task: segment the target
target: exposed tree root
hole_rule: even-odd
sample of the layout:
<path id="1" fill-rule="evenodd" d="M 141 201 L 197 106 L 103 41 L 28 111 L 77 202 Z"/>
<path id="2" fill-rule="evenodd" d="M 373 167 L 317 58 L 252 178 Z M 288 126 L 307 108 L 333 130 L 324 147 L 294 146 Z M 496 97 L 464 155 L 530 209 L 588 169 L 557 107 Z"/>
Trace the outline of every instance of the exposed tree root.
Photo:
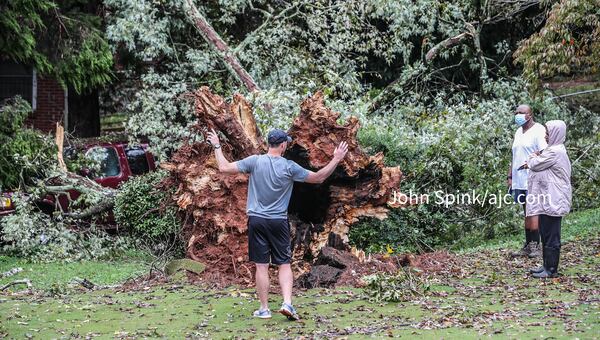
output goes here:
<path id="1" fill-rule="evenodd" d="M 290 224 L 293 236 L 293 264 L 297 274 L 306 273 L 310 268 L 310 261 L 317 256 L 325 245 L 349 252 L 348 233 L 352 225 L 362 217 L 386 218 L 389 208 L 398 208 L 398 204 L 391 206 L 387 202 L 398 187 L 403 174 L 397 166 L 392 168 L 383 166 L 383 154 L 368 155 L 361 150 L 356 137 L 360 122 L 353 116 L 343 125 L 338 124 L 339 114 L 325 107 L 323 93 L 318 93 L 302 102 L 301 111 L 288 132 L 293 138 L 285 157 L 294 160 L 302 166 L 315 171 L 327 164 L 333 155 L 333 151 L 340 142 L 345 141 L 349 144 L 348 154 L 330 178 L 321 185 L 296 183 L 290 209 Z M 212 147 L 206 143 L 187 143 L 180 148 L 168 163 L 162 163 L 161 167 L 170 171 L 171 177 L 162 185 L 175 186 L 177 190 L 173 198 L 185 216 L 184 236 L 187 241 L 187 253 L 189 257 L 207 265 L 204 277 L 227 282 L 252 282 L 252 272 L 247 264 L 246 203 L 248 176 L 244 174 L 228 175 L 219 173 Z M 241 95 L 236 95 L 231 103 L 227 103 L 219 96 L 214 94 L 206 87 L 202 87 L 192 95 L 198 120 L 197 128 L 202 132 L 207 128 L 212 128 L 223 133 L 222 146 L 225 156 L 231 161 L 267 151 L 258 130 L 249 104 Z"/>

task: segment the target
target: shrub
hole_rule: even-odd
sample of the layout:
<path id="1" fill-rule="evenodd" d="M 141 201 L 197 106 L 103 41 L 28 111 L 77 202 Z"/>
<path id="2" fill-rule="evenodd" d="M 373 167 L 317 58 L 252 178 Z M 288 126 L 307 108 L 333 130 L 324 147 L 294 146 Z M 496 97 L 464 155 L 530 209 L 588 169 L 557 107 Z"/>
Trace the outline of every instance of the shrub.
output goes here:
<path id="1" fill-rule="evenodd" d="M 31 113 L 31 108 L 28 102 L 19 96 L 15 96 L 15 97 L 7 99 L 2 103 L 2 107 L 0 110 L 0 135 L 7 136 L 12 136 L 21 129 L 29 113 Z"/>
<path id="2" fill-rule="evenodd" d="M 179 234 L 181 225 L 176 215 L 177 211 L 175 207 L 170 205 L 172 192 L 162 190 L 157 188 L 158 183 L 168 175 L 164 170 L 159 170 L 132 179 L 122 185 L 116 198 L 114 212 L 117 223 L 122 227 L 126 228 L 141 242 L 147 244 L 154 252 L 166 250 L 179 242 Z"/>
<path id="3" fill-rule="evenodd" d="M 23 126 L 25 119 L 31 112 L 31 108 L 28 102 L 17 96 L 0 104 L 0 190 L 13 190 L 25 184 L 31 184 L 33 178 L 43 177 L 50 164 L 55 161 L 56 148 L 51 138 L 36 132 Z"/>

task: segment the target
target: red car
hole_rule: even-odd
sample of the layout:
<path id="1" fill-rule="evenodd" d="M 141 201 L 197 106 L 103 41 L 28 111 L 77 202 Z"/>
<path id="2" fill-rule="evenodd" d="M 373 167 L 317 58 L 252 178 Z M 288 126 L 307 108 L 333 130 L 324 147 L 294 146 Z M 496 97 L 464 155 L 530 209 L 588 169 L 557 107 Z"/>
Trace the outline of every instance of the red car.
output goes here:
<path id="1" fill-rule="evenodd" d="M 84 149 L 86 157 L 90 157 L 100 162 L 100 169 L 98 173 L 93 173 L 86 170 L 82 171 L 82 175 L 92 178 L 101 185 L 107 187 L 116 188 L 123 182 L 127 181 L 130 177 L 147 173 L 156 169 L 154 156 L 148 150 L 148 144 L 130 146 L 125 142 L 106 142 L 104 143 L 94 143 L 86 145 Z M 58 195 L 58 206 L 54 195 L 48 195 L 36 204 L 42 211 L 51 212 L 57 209 L 64 211 L 69 210 L 69 200 L 66 195 Z M 16 210 L 11 199 L 11 193 L 3 193 L 0 197 L 0 216 L 11 214 Z M 76 200 L 80 193 L 72 189 L 69 193 L 71 200 Z M 74 149 L 64 151 L 67 155 Z"/>

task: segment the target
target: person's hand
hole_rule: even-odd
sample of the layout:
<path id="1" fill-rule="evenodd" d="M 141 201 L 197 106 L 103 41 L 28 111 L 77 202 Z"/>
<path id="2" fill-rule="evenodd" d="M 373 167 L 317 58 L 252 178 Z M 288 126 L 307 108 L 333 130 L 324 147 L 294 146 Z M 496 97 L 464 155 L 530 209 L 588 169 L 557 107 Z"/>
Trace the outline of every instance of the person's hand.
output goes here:
<path id="1" fill-rule="evenodd" d="M 528 169 L 528 166 L 526 161 L 525 163 L 521 165 L 518 169 L 519 170 Z"/>
<path id="2" fill-rule="evenodd" d="M 341 142 L 336 148 L 334 151 L 334 155 L 333 158 L 337 161 L 339 162 L 340 161 L 344 158 L 348 150 L 348 146 L 346 142 Z"/>
<path id="3" fill-rule="evenodd" d="M 507 183 L 509 188 L 512 188 L 512 178 L 508 178 Z"/>
<path id="4" fill-rule="evenodd" d="M 213 129 L 211 129 L 211 131 L 207 133 L 209 134 L 208 135 L 207 139 L 213 146 L 221 144 L 220 143 L 219 138 L 215 130 Z"/>

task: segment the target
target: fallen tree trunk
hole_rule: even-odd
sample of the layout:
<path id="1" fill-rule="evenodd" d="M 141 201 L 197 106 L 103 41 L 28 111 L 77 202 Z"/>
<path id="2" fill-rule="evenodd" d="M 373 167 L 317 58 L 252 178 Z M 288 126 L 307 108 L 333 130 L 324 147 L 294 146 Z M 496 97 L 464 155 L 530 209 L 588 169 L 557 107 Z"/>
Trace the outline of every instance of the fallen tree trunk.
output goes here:
<path id="1" fill-rule="evenodd" d="M 363 217 L 386 218 L 389 207 L 389 198 L 399 186 L 402 174 L 399 168 L 384 167 L 382 153 L 371 156 L 364 153 L 358 144 L 356 137 L 359 126 L 358 118 L 352 117 L 343 125 L 336 123 L 340 115 L 325 106 L 322 93 L 318 93 L 302 102 L 300 115 L 295 119 L 288 133 L 294 138 L 284 156 L 311 170 L 316 170 L 324 166 L 332 158 L 334 148 L 342 141 L 347 141 L 349 148 L 347 155 L 329 179 L 320 185 L 296 183 L 289 209 L 293 241 L 293 261 L 297 275 L 309 270 L 308 263 L 317 256 L 322 248 L 328 246 L 341 250 L 349 250 L 348 235 L 351 225 Z M 246 203 L 248 174 L 230 175 L 219 173 L 212 147 L 205 143 L 184 144 L 167 163 L 162 163 L 161 167 L 170 171 L 171 176 L 163 185 L 177 187 L 174 199 L 185 215 L 184 236 L 187 241 L 187 253 L 189 257 L 207 265 L 206 276 L 226 281 L 251 282 L 252 276 L 247 256 Z M 206 128 L 212 128 L 223 133 L 222 146 L 226 158 L 232 161 L 266 151 L 252 114 L 252 109 L 242 96 L 236 95 L 231 103 L 227 103 L 220 97 L 210 92 L 207 87 L 202 87 L 192 95 L 199 124 L 195 127 L 204 133 Z"/>
<path id="2" fill-rule="evenodd" d="M 247 88 L 251 92 L 260 91 L 259 87 L 249 73 L 247 72 L 233 52 L 220 36 L 213 28 L 205 17 L 200 12 L 192 0 L 186 0 L 186 4 L 188 8 L 187 12 L 191 17 L 190 19 L 206 41 L 220 57 L 231 74 Z"/>

